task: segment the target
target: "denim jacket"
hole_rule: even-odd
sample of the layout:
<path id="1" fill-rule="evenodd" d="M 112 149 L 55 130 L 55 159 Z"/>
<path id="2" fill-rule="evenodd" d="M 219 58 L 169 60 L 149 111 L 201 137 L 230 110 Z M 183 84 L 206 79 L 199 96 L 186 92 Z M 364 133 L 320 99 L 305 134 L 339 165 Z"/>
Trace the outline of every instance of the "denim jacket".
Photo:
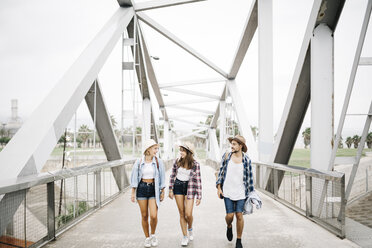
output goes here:
<path id="1" fill-rule="evenodd" d="M 165 170 L 163 162 L 161 159 L 158 159 L 159 166 L 159 170 L 157 169 L 157 165 L 155 157 L 153 157 L 152 164 L 154 168 L 155 173 L 154 177 L 155 181 L 155 196 L 157 205 L 159 208 L 160 202 L 160 193 L 161 189 L 165 188 Z M 133 166 L 131 176 L 131 187 L 133 188 L 137 188 L 140 181 L 141 181 L 142 177 L 142 173 L 141 169 L 142 167 L 145 163 L 145 159 L 144 155 L 141 159 L 137 159 Z"/>
<path id="2" fill-rule="evenodd" d="M 244 168 L 243 180 L 245 187 L 245 196 L 247 199 L 249 192 L 253 192 L 254 188 L 253 179 L 253 174 L 252 170 L 251 161 L 248 156 L 247 154 L 243 153 L 243 158 L 242 160 Z M 223 184 L 225 180 L 226 176 L 227 168 L 229 162 L 231 158 L 232 153 L 231 152 L 225 157 L 226 152 L 222 157 L 221 164 L 221 166 L 219 170 L 218 177 L 216 183 L 216 188 L 220 183 L 221 185 L 221 189 L 223 188 Z"/>

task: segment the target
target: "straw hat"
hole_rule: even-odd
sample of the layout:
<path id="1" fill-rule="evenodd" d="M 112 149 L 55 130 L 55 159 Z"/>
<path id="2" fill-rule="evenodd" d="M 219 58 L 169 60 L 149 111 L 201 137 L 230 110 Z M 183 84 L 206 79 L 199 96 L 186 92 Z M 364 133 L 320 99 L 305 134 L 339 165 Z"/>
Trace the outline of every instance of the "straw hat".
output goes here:
<path id="1" fill-rule="evenodd" d="M 155 145 L 159 145 L 152 139 L 149 139 L 145 141 L 144 146 L 144 153 L 145 153 L 147 149 Z"/>
<path id="2" fill-rule="evenodd" d="M 189 151 L 194 155 L 195 155 L 195 148 L 193 144 L 188 142 L 184 143 L 182 143 L 178 146 L 180 147 L 184 147 L 183 148 Z"/>
<path id="3" fill-rule="evenodd" d="M 228 139 L 230 143 L 234 140 L 243 146 L 242 149 L 243 152 L 247 152 L 247 147 L 245 143 L 246 143 L 246 141 L 244 137 L 240 135 L 235 135 L 237 136 L 233 137 L 228 138 Z"/>

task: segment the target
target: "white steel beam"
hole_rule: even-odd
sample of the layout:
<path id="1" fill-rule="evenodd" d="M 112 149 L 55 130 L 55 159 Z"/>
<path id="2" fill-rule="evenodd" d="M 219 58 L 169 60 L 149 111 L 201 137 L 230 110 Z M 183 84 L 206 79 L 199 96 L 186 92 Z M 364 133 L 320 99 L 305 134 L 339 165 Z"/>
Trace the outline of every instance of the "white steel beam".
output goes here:
<path id="1" fill-rule="evenodd" d="M 179 137 L 178 138 L 178 139 L 182 139 L 187 137 L 195 135 L 208 129 L 208 127 L 206 127 L 201 129 L 200 129 L 189 133 L 185 135 L 183 135 Z"/>
<path id="2" fill-rule="evenodd" d="M 135 4 L 135 11 L 137 12 L 142 11 L 155 9 L 160 8 L 169 7 L 178 5 L 191 3 L 204 1 L 206 0 L 151 0 L 153 1 L 140 2 Z"/>
<path id="3" fill-rule="evenodd" d="M 161 94 L 156 76 L 152 63 L 149 53 L 147 45 L 146 40 L 142 31 L 140 24 L 138 24 L 139 32 L 139 34 L 141 41 L 142 46 L 141 47 L 143 50 L 143 54 L 145 59 L 147 72 L 152 87 L 158 103 L 160 108 L 164 108 L 164 101 Z M 168 119 L 166 110 L 165 108 L 162 112 L 165 121 L 169 120 Z"/>
<path id="4" fill-rule="evenodd" d="M 164 84 L 160 84 L 159 87 L 160 89 L 164 89 L 173 87 L 189 85 L 201 84 L 214 83 L 218 82 L 225 83 L 225 79 L 218 78 L 215 78 L 211 79 L 205 79 L 189 81 L 184 81 L 168 83 Z"/>
<path id="5" fill-rule="evenodd" d="M 170 138 L 169 121 L 164 121 L 164 134 L 163 143 L 164 155 L 164 159 L 169 159 L 170 157 L 170 143 L 171 145 Z"/>
<path id="6" fill-rule="evenodd" d="M 214 114 L 211 122 L 210 125 L 211 128 L 216 128 L 217 126 L 217 121 L 219 117 L 220 113 L 220 104 L 218 104 L 216 110 Z M 226 83 L 225 81 L 225 86 L 223 92 L 222 92 L 220 100 L 223 101 L 226 99 Z"/>
<path id="7" fill-rule="evenodd" d="M 68 123 L 88 91 L 103 65 L 109 55 L 134 14 L 133 8 L 119 8 L 61 79 L 39 106 L 28 119 L 0 154 L 0 162 L 1 170 L 8 172 L 0 174 L 0 180 L 38 173 L 44 165 Z"/>
<path id="8" fill-rule="evenodd" d="M 211 68 L 221 75 L 225 78 L 229 77 L 228 76 L 227 73 L 222 70 L 209 60 L 200 54 L 177 37 L 171 32 L 167 30 L 144 13 L 137 13 L 138 18 L 145 23 L 161 34 L 192 55 Z"/>
<path id="9" fill-rule="evenodd" d="M 212 111 L 206 110 L 195 108 L 186 107 L 182 106 L 178 106 L 174 105 L 175 106 L 170 106 L 167 108 L 175 108 L 189 111 L 198 112 L 206 114 L 215 114 Z"/>
<path id="10" fill-rule="evenodd" d="M 248 14 L 248 17 L 245 24 L 244 31 L 242 34 L 239 44 L 239 45 L 235 53 L 233 62 L 229 73 L 228 76 L 229 79 L 234 79 L 237 75 L 240 67 L 244 59 L 246 53 L 252 40 L 254 35 L 257 28 L 258 20 L 257 21 L 258 16 L 257 11 L 257 0 L 253 0 L 250 10 Z"/>
<path id="11" fill-rule="evenodd" d="M 333 147 L 334 131 L 333 115 L 334 111 L 333 106 L 334 87 L 333 64 L 334 52 L 333 32 L 326 24 L 319 24 L 315 29 L 311 41 L 311 160 L 311 168 L 319 170 L 327 170 Z"/>
<path id="12" fill-rule="evenodd" d="M 122 158 L 120 152 L 116 136 L 114 132 L 108 110 L 107 110 L 98 79 L 93 84 L 88 92 L 85 97 L 86 102 L 92 118 L 93 120 L 96 112 L 96 129 L 101 141 L 102 145 L 104 151 L 108 161 L 118 160 Z M 121 190 L 128 185 L 129 185 L 129 181 L 125 173 L 124 176 L 124 182 L 122 182 L 120 167 L 113 167 L 112 172 L 118 187 Z M 94 106 L 96 106 L 96 111 L 94 107 Z"/>
<path id="13" fill-rule="evenodd" d="M 197 96 L 209 98 L 217 100 L 221 99 L 220 98 L 219 96 L 205 93 L 202 92 L 189 90 L 176 88 L 167 88 L 163 90 L 174 92 L 177 92 L 185 94 Z"/>
<path id="14" fill-rule="evenodd" d="M 212 102 L 217 100 L 213 99 L 197 99 L 199 100 L 194 100 L 182 101 L 172 102 L 165 105 L 165 107 L 170 107 L 182 105 L 191 104 L 199 103 Z"/>
<path id="15" fill-rule="evenodd" d="M 223 148 L 224 149 L 227 142 L 226 139 L 227 139 L 226 134 L 226 115 L 225 99 L 224 99 L 220 101 L 219 106 L 219 112 L 220 126 L 219 130 L 220 130 L 219 136 L 220 140 L 219 145 L 222 153 Z"/>
<path id="16" fill-rule="evenodd" d="M 151 102 L 149 98 L 144 98 L 142 104 L 142 119 L 143 117 L 142 124 L 142 140 L 142 154 L 144 151 L 144 145 L 145 141 L 151 138 Z"/>
<path id="17" fill-rule="evenodd" d="M 366 33 L 368 29 L 372 8 L 372 1 L 370 0 L 367 5 L 366 10 L 364 16 L 362 27 L 360 32 L 358 41 L 357 48 L 354 55 L 353 63 L 350 75 L 347 89 L 340 117 L 339 124 L 337 130 L 335 144 L 339 144 L 340 139 L 345 119 L 350 100 L 358 67 L 363 58 L 361 58 L 362 49 L 364 44 Z M 328 170 L 333 170 L 334 163 L 336 155 L 337 150 L 337 146 L 333 147 L 332 155 L 329 161 Z"/>
<path id="18" fill-rule="evenodd" d="M 284 109 L 277 133 L 273 148 L 272 156 L 270 160 L 271 162 L 283 164 L 288 164 L 291 155 L 304 118 L 310 101 L 310 40 L 313 34 L 314 28 L 321 23 L 325 23 L 331 30 L 335 30 L 345 2 L 345 0 L 335 1 L 315 0 L 312 8 L 297 62 Z M 272 189 L 271 183 L 273 174 L 271 173 L 266 187 L 267 191 Z M 284 175 L 283 173 L 279 173 L 279 187 Z"/>
<path id="19" fill-rule="evenodd" d="M 193 114 L 183 114 L 171 115 L 170 114 L 169 119 L 178 118 L 193 117 L 195 117 L 195 113 L 191 113 Z M 198 113 L 198 116 L 201 116 L 206 117 L 210 115 L 206 113 L 205 113 Z"/>
<path id="20" fill-rule="evenodd" d="M 243 99 L 241 97 L 240 93 L 237 88 L 237 86 L 235 80 L 228 80 L 226 84 L 227 86 L 228 92 L 229 92 L 233 102 L 235 109 L 234 109 L 238 120 L 239 128 L 241 132 L 241 134 L 245 137 L 249 155 L 252 160 L 257 160 L 258 158 L 258 154 L 256 145 L 249 121 L 248 116 L 246 112 Z"/>
<path id="21" fill-rule="evenodd" d="M 198 127 L 203 127 L 208 128 L 210 127 L 206 125 L 201 123 L 198 123 L 186 120 L 180 119 L 174 119 L 172 120 L 177 121 L 189 124 L 194 125 Z"/>
<path id="22" fill-rule="evenodd" d="M 258 0 L 258 19 L 259 61 L 259 113 L 258 128 L 259 132 L 258 141 L 258 146 L 259 160 L 265 162 L 269 162 L 272 151 L 273 141 L 273 67 L 273 0 Z"/>
<path id="23" fill-rule="evenodd" d="M 364 66 L 368 65 L 372 65 L 372 57 L 361 57 L 359 61 L 359 65 Z"/>
<path id="24" fill-rule="evenodd" d="M 210 150 L 209 155 L 210 159 L 212 159 L 216 161 L 220 161 L 221 159 L 222 154 L 220 154 L 220 147 L 219 147 L 217 138 L 216 133 L 216 129 L 214 129 L 210 128 L 208 134 L 208 139 L 210 143 L 209 144 Z"/>

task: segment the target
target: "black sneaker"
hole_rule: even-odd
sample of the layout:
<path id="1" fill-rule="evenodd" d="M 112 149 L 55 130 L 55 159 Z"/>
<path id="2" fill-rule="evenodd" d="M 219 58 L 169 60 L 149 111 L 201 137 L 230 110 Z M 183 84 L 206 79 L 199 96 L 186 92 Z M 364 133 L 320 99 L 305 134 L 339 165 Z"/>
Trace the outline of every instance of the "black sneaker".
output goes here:
<path id="1" fill-rule="evenodd" d="M 236 242 L 236 248 L 243 248 L 242 244 L 241 243 L 241 239 L 237 239 Z"/>
<path id="2" fill-rule="evenodd" d="M 226 237 L 227 236 L 228 241 L 232 241 L 233 237 L 232 225 L 229 229 L 229 227 L 227 227 Z"/>

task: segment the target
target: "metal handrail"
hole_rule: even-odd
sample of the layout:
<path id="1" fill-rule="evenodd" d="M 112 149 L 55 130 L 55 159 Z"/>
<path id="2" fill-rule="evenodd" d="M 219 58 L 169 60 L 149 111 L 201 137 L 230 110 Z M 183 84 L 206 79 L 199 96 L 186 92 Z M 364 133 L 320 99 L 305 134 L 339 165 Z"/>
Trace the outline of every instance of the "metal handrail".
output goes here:
<path id="1" fill-rule="evenodd" d="M 260 191 L 293 210 L 303 215 L 332 232 L 341 238 L 345 238 L 345 208 L 346 204 L 345 195 L 345 177 L 344 173 L 332 171 L 325 171 L 302 167 L 256 161 L 252 162 L 255 167 L 256 171 L 255 175 L 256 179 L 255 185 Z M 279 174 L 283 175 L 288 172 L 292 181 L 293 174 L 297 174 L 299 181 L 303 176 L 302 180 L 303 184 L 298 184 L 300 197 L 299 206 L 296 200 L 292 201 L 292 195 L 299 193 L 292 190 L 292 186 L 286 189 L 284 185 L 281 189 L 281 183 L 279 180 Z M 334 209 L 334 204 L 338 204 L 339 212 L 335 213 L 333 211 L 331 216 L 321 217 L 319 214 L 313 213 L 313 200 L 319 202 L 318 211 L 323 205 L 322 200 L 330 200 L 332 212 Z M 326 198 L 323 194 L 318 197 L 315 192 L 317 192 L 317 188 L 314 184 L 319 180 L 324 180 L 324 183 L 317 184 L 322 188 L 327 187 L 328 183 L 332 182 L 333 187 L 336 187 L 338 192 L 337 194 L 332 193 L 332 197 Z M 260 174 L 262 166 L 273 171 L 272 176 L 264 179 L 264 184 L 270 181 L 272 186 L 268 189 L 260 183 L 262 179 Z M 220 162 L 212 159 L 207 159 L 206 164 L 211 166 L 217 170 L 220 166 Z M 291 200 L 289 201 L 279 195 L 280 190 L 289 191 Z M 303 207 L 301 204 L 301 192 L 305 193 L 302 199 L 305 203 Z M 323 190 L 323 193 L 327 192 Z"/>
<path id="2" fill-rule="evenodd" d="M 17 191 L 56 181 L 93 172 L 99 171 L 99 170 L 107 168 L 111 168 L 123 165 L 132 164 L 135 162 L 135 159 L 122 159 L 119 160 L 104 162 L 92 165 L 72 168 L 66 168 L 50 172 L 40 173 L 36 175 L 32 175 L 18 178 L 14 178 L 2 181 L 0 181 L 0 195 Z"/>

